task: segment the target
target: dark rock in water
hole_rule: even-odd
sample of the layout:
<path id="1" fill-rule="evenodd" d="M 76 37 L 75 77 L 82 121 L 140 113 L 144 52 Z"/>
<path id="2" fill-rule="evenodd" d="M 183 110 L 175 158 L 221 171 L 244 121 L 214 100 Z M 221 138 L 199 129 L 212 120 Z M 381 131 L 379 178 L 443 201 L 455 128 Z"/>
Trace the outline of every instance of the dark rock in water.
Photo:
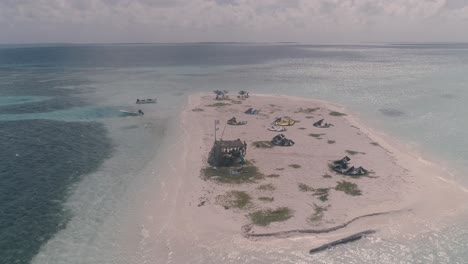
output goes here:
<path id="1" fill-rule="evenodd" d="M 399 117 L 404 115 L 406 114 L 402 111 L 395 109 L 387 108 L 383 108 L 378 110 L 383 114 L 387 116 L 394 117 Z"/>
<path id="2" fill-rule="evenodd" d="M 344 238 L 323 245 L 319 247 L 314 248 L 309 251 L 309 254 L 312 254 L 320 252 L 334 247 L 341 244 L 344 244 L 356 241 L 368 235 L 372 234 L 376 232 L 375 230 L 365 230 L 367 231 L 360 232 Z"/>

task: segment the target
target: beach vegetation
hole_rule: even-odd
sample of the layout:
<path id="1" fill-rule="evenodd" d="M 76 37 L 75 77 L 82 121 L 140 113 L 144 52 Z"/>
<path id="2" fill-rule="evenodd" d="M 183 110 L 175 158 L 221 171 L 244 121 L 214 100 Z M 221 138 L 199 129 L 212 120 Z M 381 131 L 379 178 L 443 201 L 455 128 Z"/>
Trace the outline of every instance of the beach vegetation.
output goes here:
<path id="1" fill-rule="evenodd" d="M 339 181 L 341 182 L 337 182 L 337 184 L 335 188 L 335 190 L 340 191 L 342 191 L 346 194 L 353 196 L 357 196 L 362 194 L 361 190 L 359 189 L 357 184 L 351 182 L 343 181 Z"/>
<path id="2" fill-rule="evenodd" d="M 256 188 L 257 190 L 266 191 L 272 191 L 276 189 L 277 188 L 272 185 L 274 184 L 268 183 L 270 184 L 265 184 L 261 185 Z"/>
<path id="3" fill-rule="evenodd" d="M 251 200 L 252 200 L 251 196 L 247 193 L 243 191 L 229 191 L 224 194 L 225 195 L 220 195 L 216 197 L 216 202 L 222 206 L 227 209 L 231 208 L 242 209 L 248 208 L 251 204 Z"/>
<path id="4" fill-rule="evenodd" d="M 294 215 L 293 210 L 287 207 L 279 207 L 275 209 L 269 209 L 259 210 L 249 214 L 249 217 L 254 225 L 263 226 L 268 226 L 270 223 L 275 222 L 281 222 L 285 221 L 289 219 Z"/>
<path id="5" fill-rule="evenodd" d="M 270 174 L 268 175 L 267 176 L 267 177 L 272 178 L 278 178 L 281 176 L 278 174 Z"/>
<path id="6" fill-rule="evenodd" d="M 321 176 L 324 178 L 332 178 L 332 176 L 328 174 L 325 174 Z"/>
<path id="7" fill-rule="evenodd" d="M 205 179 L 209 179 L 221 183 L 239 184 L 246 183 L 253 183 L 264 178 L 264 176 L 259 170 L 256 166 L 249 162 L 245 166 L 239 167 L 206 167 L 202 169 L 202 175 Z"/>
<path id="8" fill-rule="evenodd" d="M 376 142 L 372 142 L 369 144 L 376 146 L 380 146 L 380 144 Z"/>
<path id="9" fill-rule="evenodd" d="M 346 114 L 344 113 L 339 112 L 335 111 L 331 111 L 330 110 L 329 115 L 334 116 L 346 116 Z"/>
<path id="10" fill-rule="evenodd" d="M 258 200 L 265 202 L 272 202 L 274 201 L 274 197 L 266 197 L 262 196 L 264 197 L 259 197 Z"/>
<path id="11" fill-rule="evenodd" d="M 200 108 L 195 108 L 191 110 L 194 112 L 201 112 L 205 110 L 201 108 Z"/>
<path id="12" fill-rule="evenodd" d="M 324 202 L 328 200 L 328 197 L 330 188 L 314 188 L 308 185 L 303 183 L 299 183 L 298 186 L 299 190 L 302 192 L 313 192 L 312 196 L 318 196 L 320 201 Z"/>
<path id="13" fill-rule="evenodd" d="M 284 168 L 276 168 L 276 170 L 280 171 L 284 170 Z"/>
<path id="14" fill-rule="evenodd" d="M 242 101 L 232 100 L 231 99 L 231 103 L 234 104 L 242 104 Z"/>
<path id="15" fill-rule="evenodd" d="M 288 165 L 289 167 L 297 169 L 302 167 L 300 166 L 302 165 L 297 164 L 292 164 Z"/>
<path id="16" fill-rule="evenodd" d="M 275 145 L 272 144 L 271 141 L 256 141 L 251 144 L 257 148 L 273 148 Z"/>
<path id="17" fill-rule="evenodd" d="M 330 144 L 334 144 L 337 142 L 334 140 L 327 140 L 327 143 Z"/>
<path id="18" fill-rule="evenodd" d="M 303 183 L 299 183 L 298 186 L 299 190 L 302 192 L 311 192 L 315 189 L 313 188 L 312 187 L 308 185 Z"/>
<path id="19" fill-rule="evenodd" d="M 328 197 L 330 188 L 316 188 L 318 189 L 314 189 L 314 196 L 318 196 L 320 201 L 324 202 L 328 200 Z"/>
<path id="20" fill-rule="evenodd" d="M 307 128 L 303 127 L 298 128 L 301 130 L 305 130 Z"/>
<path id="21" fill-rule="evenodd" d="M 313 133 L 310 133 L 309 136 L 319 139 L 321 139 L 321 136 L 324 135 L 326 134 L 321 133 L 323 134 L 318 133 L 320 134 Z"/>
<path id="22" fill-rule="evenodd" d="M 314 112 L 320 109 L 321 108 L 318 107 L 314 108 L 300 108 L 294 113 L 309 113 L 309 114 Z"/>
<path id="23" fill-rule="evenodd" d="M 212 107 L 222 107 L 230 105 L 229 103 L 219 102 L 218 103 L 210 104 L 211 105 L 207 105 L 205 106 Z"/>
<path id="24" fill-rule="evenodd" d="M 352 150 L 345 150 L 346 153 L 350 155 L 355 155 L 360 154 L 364 155 L 366 154 L 365 152 L 361 152 Z"/>
<path id="25" fill-rule="evenodd" d="M 325 212 L 328 210 L 329 206 L 320 206 L 314 203 L 314 212 L 310 218 L 309 219 L 310 222 L 315 223 L 321 221 L 324 215 L 324 211 Z"/>

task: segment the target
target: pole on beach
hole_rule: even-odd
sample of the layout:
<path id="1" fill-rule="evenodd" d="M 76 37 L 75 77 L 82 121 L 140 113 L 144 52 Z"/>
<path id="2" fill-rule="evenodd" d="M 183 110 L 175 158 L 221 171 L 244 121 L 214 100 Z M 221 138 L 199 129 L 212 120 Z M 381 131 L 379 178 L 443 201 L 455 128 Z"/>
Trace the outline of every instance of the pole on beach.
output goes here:
<path id="1" fill-rule="evenodd" d="M 216 139 L 217 129 L 218 131 L 217 125 L 219 125 L 219 120 L 215 120 L 214 123 L 214 138 L 216 143 L 216 141 L 217 137 Z"/>
<path id="2" fill-rule="evenodd" d="M 222 140 L 226 126 L 226 123 L 225 125 L 222 132 L 220 139 Z"/>

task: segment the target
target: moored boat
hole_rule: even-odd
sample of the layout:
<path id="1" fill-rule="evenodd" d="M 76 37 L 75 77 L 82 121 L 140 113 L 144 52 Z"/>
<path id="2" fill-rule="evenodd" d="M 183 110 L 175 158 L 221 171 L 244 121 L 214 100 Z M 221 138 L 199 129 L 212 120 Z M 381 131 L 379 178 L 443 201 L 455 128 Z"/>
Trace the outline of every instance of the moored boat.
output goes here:
<path id="1" fill-rule="evenodd" d="M 144 115 L 144 112 L 141 110 L 136 111 L 120 110 L 121 114 L 125 115 L 126 116 L 135 116 Z"/>
<path id="2" fill-rule="evenodd" d="M 137 104 L 144 104 L 155 103 L 157 102 L 157 98 L 155 98 L 141 99 L 137 98 L 136 103 Z"/>

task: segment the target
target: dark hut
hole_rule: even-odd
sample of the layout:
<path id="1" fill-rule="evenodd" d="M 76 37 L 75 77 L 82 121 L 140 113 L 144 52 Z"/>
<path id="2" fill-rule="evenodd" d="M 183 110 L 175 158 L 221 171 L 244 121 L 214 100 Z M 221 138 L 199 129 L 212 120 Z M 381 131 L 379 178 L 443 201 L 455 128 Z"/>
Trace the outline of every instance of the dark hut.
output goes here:
<path id="1" fill-rule="evenodd" d="M 244 163 L 244 157 L 246 154 L 247 144 L 239 139 L 230 141 L 220 140 L 216 140 L 210 152 L 208 162 L 211 166 L 220 167 L 234 166 L 239 165 Z"/>

